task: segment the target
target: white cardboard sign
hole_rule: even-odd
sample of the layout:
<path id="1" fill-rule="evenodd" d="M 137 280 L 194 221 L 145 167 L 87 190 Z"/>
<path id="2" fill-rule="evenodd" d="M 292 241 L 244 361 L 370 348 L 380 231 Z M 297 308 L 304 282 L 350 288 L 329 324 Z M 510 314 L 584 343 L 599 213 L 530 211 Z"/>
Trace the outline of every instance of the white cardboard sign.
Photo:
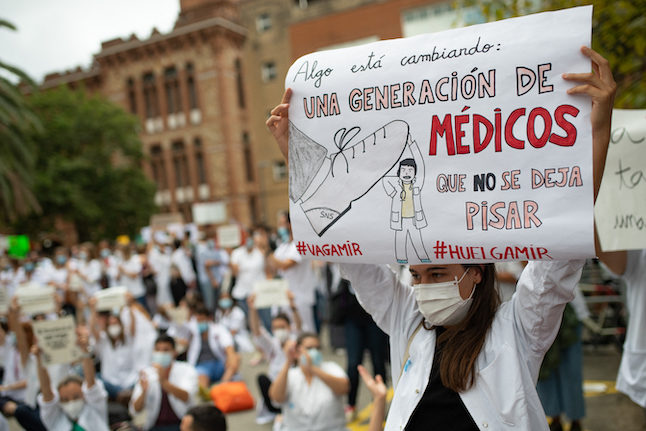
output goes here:
<path id="1" fill-rule="evenodd" d="M 116 286 L 98 291 L 93 295 L 97 298 L 96 307 L 97 311 L 109 311 L 115 309 L 121 309 L 126 303 L 126 296 L 127 288 L 123 286 Z"/>
<path id="2" fill-rule="evenodd" d="M 589 98 L 565 94 L 574 85 L 560 78 L 564 72 L 590 72 L 590 61 L 580 52 L 581 46 L 590 44 L 592 7 L 580 7 L 408 38 L 388 40 L 355 47 L 312 53 L 298 59 L 290 68 L 284 84 L 293 90 L 289 114 L 290 213 L 298 251 L 303 257 L 333 261 L 388 263 L 468 262 L 565 259 L 593 256 L 592 153 Z"/>
<path id="3" fill-rule="evenodd" d="M 240 227 L 237 225 L 228 225 L 224 226 L 217 227 L 217 235 L 218 243 L 221 248 L 234 248 L 238 247 L 241 243 L 241 236 Z"/>
<path id="4" fill-rule="evenodd" d="M 74 362 L 82 357 L 82 352 L 76 343 L 77 339 L 75 331 L 76 326 L 72 315 L 55 320 L 36 321 L 32 322 L 34 333 L 38 341 L 38 345 L 41 351 L 41 357 L 45 365 L 58 364 L 66 364 Z"/>
<path id="5" fill-rule="evenodd" d="M 268 280 L 256 281 L 253 285 L 253 290 L 255 295 L 254 306 L 257 308 L 265 308 L 273 306 L 289 306 L 289 300 L 287 295 L 288 285 L 288 281 L 284 279 L 272 279 Z"/>
<path id="6" fill-rule="evenodd" d="M 27 315 L 44 314 L 51 313 L 56 311 L 55 294 L 54 288 L 49 286 L 45 286 L 23 285 L 16 289 L 15 295 L 18 299 L 18 302 L 22 313 Z"/>
<path id="7" fill-rule="evenodd" d="M 646 110 L 627 110 L 613 109 L 611 139 L 603 178 L 595 206 L 595 220 L 601 246 L 604 251 L 635 249 L 646 248 Z"/>

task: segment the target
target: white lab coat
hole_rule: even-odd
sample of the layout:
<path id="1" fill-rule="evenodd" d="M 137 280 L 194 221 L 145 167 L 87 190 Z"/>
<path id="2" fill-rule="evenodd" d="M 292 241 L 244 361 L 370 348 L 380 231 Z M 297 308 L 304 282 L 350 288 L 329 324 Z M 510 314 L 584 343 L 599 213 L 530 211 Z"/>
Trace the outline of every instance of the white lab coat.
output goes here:
<path id="1" fill-rule="evenodd" d="M 535 387 L 542 358 L 557 334 L 565 305 L 574 297 L 573 291 L 580 277 L 583 261 L 532 262 L 523 271 L 514 297 L 499 307 L 476 363 L 476 376 L 474 386 L 459 395 L 480 430 L 549 430 Z M 383 330 L 390 335 L 392 381 L 395 385 L 395 392 L 390 408 L 385 430 L 400 430 L 404 428 L 426 389 L 433 360 L 436 338 L 435 330 L 418 330 L 409 348 L 410 362 L 403 373 L 399 376 L 408 340 L 420 323 L 422 316 L 417 306 L 412 287 L 398 283 L 395 274 L 386 266 L 343 264 L 342 272 L 352 283 L 359 301 Z"/>
<path id="2" fill-rule="evenodd" d="M 104 388 L 103 384 L 100 380 L 96 380 L 94 385 L 88 389 L 84 381 L 82 386 L 84 397 L 86 403 L 79 417 L 78 424 L 86 430 L 99 431 L 109 431 L 108 423 L 107 400 L 107 393 Z M 42 398 L 42 394 L 38 394 L 38 403 L 40 407 L 40 417 L 45 427 L 50 431 L 70 431 L 72 428 L 72 423 L 60 408 L 58 391 L 54 390 L 54 399 L 49 402 L 44 402 Z"/>
<path id="3" fill-rule="evenodd" d="M 179 387 L 189 393 L 189 399 L 185 403 L 168 392 L 168 397 L 170 405 L 177 417 L 181 419 L 185 415 L 187 410 L 194 404 L 198 386 L 198 376 L 195 368 L 186 362 L 174 361 L 171 367 L 168 381 L 175 386 Z M 149 367 L 143 370 L 146 375 L 148 382 L 148 389 L 145 395 L 144 408 L 146 415 L 145 422 L 143 428 L 145 430 L 152 428 L 157 420 L 160 412 L 162 395 L 162 391 L 157 370 L 153 367 Z M 138 414 L 134 409 L 134 402 L 142 394 L 142 389 L 138 381 L 134 388 L 129 407 L 130 413 L 134 416 Z"/>
<path id="4" fill-rule="evenodd" d="M 233 345 L 233 338 L 228 330 L 221 324 L 210 322 L 208 329 L 208 336 L 207 338 L 209 346 L 216 358 L 224 362 L 226 361 L 226 348 Z M 191 334 L 191 338 L 187 353 L 187 362 L 194 366 L 196 365 L 200 354 L 202 342 L 202 338 L 198 329 L 197 321 L 194 319 L 188 322 L 187 326 Z"/>
<path id="5" fill-rule="evenodd" d="M 629 317 L 625 341 L 616 386 L 619 391 L 626 394 L 636 403 L 646 408 L 646 285 L 646 249 L 640 250 L 631 250 L 627 252 L 627 261 L 626 268 L 622 277 L 626 284 L 626 305 Z"/>

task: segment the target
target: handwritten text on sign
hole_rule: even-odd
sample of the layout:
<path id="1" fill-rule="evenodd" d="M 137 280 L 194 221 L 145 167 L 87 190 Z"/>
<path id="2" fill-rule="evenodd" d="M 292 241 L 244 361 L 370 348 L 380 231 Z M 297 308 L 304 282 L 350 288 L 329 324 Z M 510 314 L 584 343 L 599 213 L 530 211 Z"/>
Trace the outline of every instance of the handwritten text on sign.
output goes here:
<path id="1" fill-rule="evenodd" d="M 641 249 L 646 247 L 646 180 L 646 110 L 613 110 L 611 139 L 603 179 L 595 208 L 595 219 L 602 248 L 605 251 L 632 249 Z"/>
<path id="2" fill-rule="evenodd" d="M 566 90 L 573 85 L 560 78 L 564 72 L 589 72 L 591 64 L 580 52 L 580 46 L 589 45 L 591 7 L 584 7 L 497 22 L 432 34 L 310 54 L 295 61 L 284 81 L 294 91 L 290 105 L 290 213 L 300 255 L 338 261 L 410 263 L 564 259 L 592 255 L 592 191 L 590 101 L 584 97 L 567 96 Z"/>

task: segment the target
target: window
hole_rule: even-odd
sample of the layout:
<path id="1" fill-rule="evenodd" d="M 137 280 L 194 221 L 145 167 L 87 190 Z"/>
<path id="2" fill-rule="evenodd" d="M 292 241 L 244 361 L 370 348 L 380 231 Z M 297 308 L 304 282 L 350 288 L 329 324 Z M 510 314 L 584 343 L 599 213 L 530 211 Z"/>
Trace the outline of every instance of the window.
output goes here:
<path id="1" fill-rule="evenodd" d="M 127 87 L 129 106 L 130 112 L 136 115 L 137 114 L 137 110 L 136 95 L 135 86 L 133 78 L 129 78 L 127 81 Z"/>
<path id="2" fill-rule="evenodd" d="M 207 183 L 206 171 L 206 167 L 203 148 L 202 143 L 200 138 L 194 138 L 194 150 L 197 172 L 198 184 L 203 184 Z"/>
<path id="3" fill-rule="evenodd" d="M 157 144 L 158 145 L 153 145 L 150 149 L 150 163 L 154 182 L 155 182 L 157 186 L 157 190 L 166 190 L 168 187 L 165 169 L 164 165 L 163 154 L 161 146 Z"/>
<path id="4" fill-rule="evenodd" d="M 235 69 L 238 98 L 239 106 L 241 108 L 245 108 L 245 103 L 243 83 L 243 74 L 241 62 L 239 58 L 237 58 L 234 65 Z"/>
<path id="5" fill-rule="evenodd" d="M 167 103 L 167 114 L 172 114 L 178 113 L 182 112 L 178 73 L 175 67 L 170 67 L 165 69 L 164 74 L 164 85 Z"/>
<path id="6" fill-rule="evenodd" d="M 274 62 L 267 62 L 262 65 L 261 70 L 261 74 L 263 82 L 268 82 L 276 78 L 276 68 Z"/>
<path id="7" fill-rule="evenodd" d="M 150 72 L 143 75 L 143 88 L 146 118 L 154 118 L 159 117 L 160 113 L 158 97 L 154 73 Z"/>
<path id="8" fill-rule="evenodd" d="M 288 173 L 286 163 L 282 159 L 278 161 L 274 161 L 272 165 L 272 172 L 274 181 L 278 182 L 283 181 L 287 178 Z"/>
<path id="9" fill-rule="evenodd" d="M 256 17 L 256 28 L 258 33 L 262 33 L 268 30 L 272 27 L 271 17 L 269 13 L 262 13 Z"/>
<path id="10" fill-rule="evenodd" d="M 243 155 L 247 181 L 250 182 L 254 181 L 254 169 L 252 156 L 251 149 L 251 145 L 249 140 L 249 136 L 247 132 L 243 132 L 242 138 L 243 144 Z"/>
<path id="11" fill-rule="evenodd" d="M 198 103 L 196 86 L 194 70 L 192 63 L 187 63 L 186 68 L 187 85 L 188 97 L 189 109 L 191 110 L 198 109 Z"/>
<path id="12" fill-rule="evenodd" d="M 180 141 L 172 142 L 172 153 L 173 165 L 175 173 L 175 187 L 178 188 L 188 186 L 190 185 L 189 173 L 188 166 L 188 162 L 185 149 L 184 143 Z"/>
<path id="13" fill-rule="evenodd" d="M 414 36 L 419 34 L 443 31 L 451 28 L 462 27 L 473 24 L 482 23 L 486 21 L 480 10 L 477 6 L 455 9 L 450 1 L 434 5 L 424 6 L 406 11 L 402 13 L 402 27 L 404 37 Z"/>

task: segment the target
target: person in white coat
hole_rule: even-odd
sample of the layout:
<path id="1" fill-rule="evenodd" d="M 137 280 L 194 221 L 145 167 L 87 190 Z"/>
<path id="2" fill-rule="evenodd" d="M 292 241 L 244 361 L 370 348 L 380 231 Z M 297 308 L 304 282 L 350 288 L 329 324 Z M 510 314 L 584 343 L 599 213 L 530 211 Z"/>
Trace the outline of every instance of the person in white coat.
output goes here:
<path id="1" fill-rule="evenodd" d="M 556 336 L 566 303 L 572 300 L 584 261 L 531 262 L 522 273 L 514 297 L 502 305 L 494 286 L 495 270 L 493 264 L 412 265 L 413 286 L 402 284 L 387 266 L 343 264 L 342 271 L 355 290 L 359 301 L 383 330 L 390 335 L 392 378 L 395 388 L 385 430 L 409 430 L 428 429 L 429 423 L 438 429 L 466 430 L 509 429 L 548 430 L 548 425 L 535 387 L 542 358 Z M 592 60 L 592 73 L 563 74 L 562 78 L 575 84 L 567 94 L 589 96 L 592 102 L 593 186 L 595 200 L 601 182 L 610 135 L 612 106 L 616 87 L 607 61 L 590 48 L 582 47 L 581 52 Z M 291 93 L 288 89 L 266 123 L 286 159 L 289 137 L 288 116 Z"/>
<path id="2" fill-rule="evenodd" d="M 89 340 L 89 330 L 80 326 L 77 330 L 78 340 L 78 345 L 85 354 L 83 361 L 84 380 L 74 375 L 69 376 L 58 384 L 57 390 L 53 390 L 47 369 L 43 365 L 40 359 L 40 354 L 36 353 L 37 359 L 38 373 L 41 392 L 38 396 L 38 402 L 42 422 L 49 431 L 109 431 L 108 421 L 107 394 L 101 381 L 95 378 L 94 362 L 88 350 Z"/>
<path id="3" fill-rule="evenodd" d="M 646 337 L 644 333 L 646 326 L 646 269 L 646 249 L 638 250 L 606 252 L 598 253 L 599 259 L 614 275 L 622 278 L 626 284 L 626 306 L 628 310 L 628 321 L 625 341 L 616 384 L 616 388 L 621 392 L 627 395 L 637 404 L 641 406 L 646 414 Z"/>
<path id="4" fill-rule="evenodd" d="M 134 389 L 130 404 L 130 413 L 134 416 L 145 410 L 145 422 L 142 429 L 155 431 L 178 430 L 181 419 L 193 404 L 197 390 L 197 374 L 195 368 L 189 364 L 175 360 L 175 341 L 170 336 L 162 335 L 156 339 L 153 355 L 153 365 L 143 370 L 139 380 Z"/>

